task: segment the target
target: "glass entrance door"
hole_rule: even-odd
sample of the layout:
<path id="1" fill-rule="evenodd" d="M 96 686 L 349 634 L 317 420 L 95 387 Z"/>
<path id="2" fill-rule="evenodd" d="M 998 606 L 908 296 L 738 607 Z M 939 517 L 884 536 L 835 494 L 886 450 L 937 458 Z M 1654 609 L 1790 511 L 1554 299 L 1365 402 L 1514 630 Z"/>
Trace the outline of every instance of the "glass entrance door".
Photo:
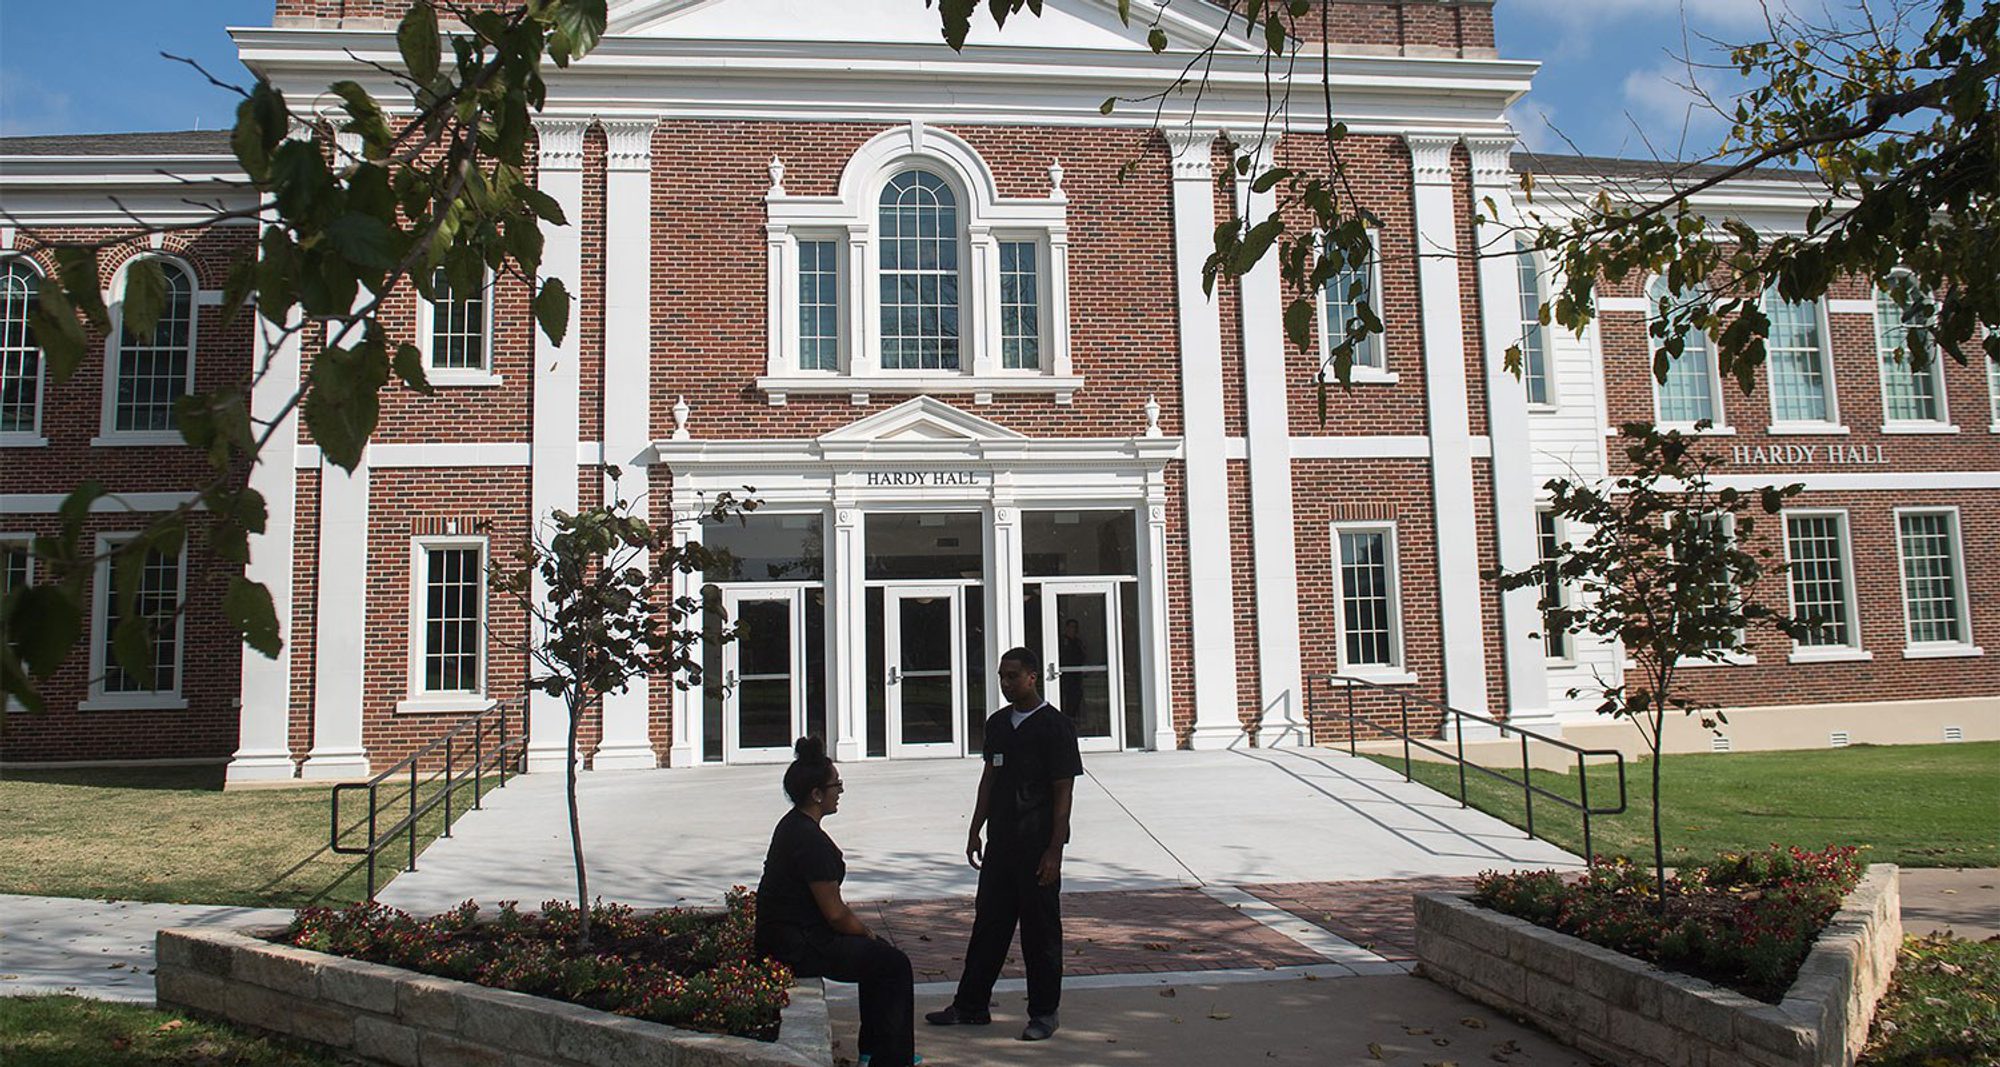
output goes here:
<path id="1" fill-rule="evenodd" d="M 726 762 L 783 762 L 792 759 L 792 742 L 806 731 L 804 668 L 799 589 L 775 590 L 728 590 L 723 593 L 725 611 L 736 632 L 735 639 L 723 645 L 723 742 Z"/>
<path id="2" fill-rule="evenodd" d="M 1124 746 L 1123 677 L 1116 582 L 1104 581 L 1045 581 L 1040 591 L 1041 628 L 1044 650 L 1044 697 L 1074 720 L 1077 727 L 1080 747 L 1086 750 L 1118 750 Z"/>
<path id="3" fill-rule="evenodd" d="M 892 758 L 916 756 L 957 756 L 964 752 L 960 725 L 965 721 L 964 644 L 962 633 L 961 586 L 885 586 L 884 619 L 888 756 Z"/>

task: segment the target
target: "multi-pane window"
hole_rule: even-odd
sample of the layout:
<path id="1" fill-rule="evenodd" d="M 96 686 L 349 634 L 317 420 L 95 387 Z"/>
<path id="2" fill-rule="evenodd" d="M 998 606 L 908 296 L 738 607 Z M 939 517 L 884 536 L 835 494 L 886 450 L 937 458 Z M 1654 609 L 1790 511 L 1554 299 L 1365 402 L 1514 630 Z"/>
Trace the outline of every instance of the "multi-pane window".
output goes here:
<path id="1" fill-rule="evenodd" d="M 891 179 L 881 194 L 879 235 L 880 265 L 881 367 L 893 370 L 957 370 L 960 366 L 958 209 L 954 192 L 942 179 L 924 170 L 909 170 Z"/>
<path id="2" fill-rule="evenodd" d="M 481 372 L 487 369 L 487 326 L 486 295 L 482 288 L 459 294 L 451 285 L 444 270 L 440 267 L 433 276 L 433 296 L 429 303 L 429 365 L 432 370 Z"/>
<path id="3" fill-rule="evenodd" d="M 1330 358 L 1331 347 L 1345 338 L 1352 323 L 1360 317 L 1358 306 L 1364 303 L 1380 317 L 1381 305 L 1377 297 L 1378 256 L 1374 254 L 1374 234 L 1370 232 L 1371 254 L 1368 261 L 1358 264 L 1346 264 L 1326 282 L 1323 294 L 1322 305 L 1324 320 L 1321 327 L 1323 361 Z M 1366 333 L 1355 344 L 1352 351 L 1352 368 L 1386 371 L 1386 361 L 1381 332 Z"/>
<path id="4" fill-rule="evenodd" d="M 1817 302 L 1798 303 L 1782 300 L 1773 288 L 1766 291 L 1763 307 L 1770 323 L 1767 350 L 1771 374 L 1773 417 L 1779 423 L 1830 422 L 1833 418 L 1830 384 Z"/>
<path id="5" fill-rule="evenodd" d="M 149 548 L 138 572 L 138 588 L 129 610 L 144 623 L 149 651 L 147 661 L 151 676 L 127 670 L 119 662 L 115 647 L 117 631 L 125 616 L 124 569 L 116 558 L 100 571 L 103 679 L 100 690 L 106 694 L 135 693 L 171 694 L 179 691 L 180 641 L 179 610 L 182 582 L 181 553 L 169 554 Z"/>
<path id="6" fill-rule="evenodd" d="M 1034 369 L 1040 366 L 1040 301 L 1038 271 L 1038 245 L 1031 241 L 1002 241 L 999 245 L 1000 268 L 1001 366 L 1006 369 Z"/>
<path id="7" fill-rule="evenodd" d="M 1704 420 L 1718 422 L 1713 359 L 1706 335 L 1701 330 L 1689 329 L 1682 334 L 1683 347 L 1680 356 L 1669 362 L 1664 382 L 1656 381 L 1657 419 L 1664 423 L 1693 423 Z M 1689 294 L 1669 292 L 1665 279 L 1657 277 L 1649 284 L 1647 298 L 1654 315 L 1658 316 L 1663 300 L 1672 308 L 1684 307 Z"/>
<path id="8" fill-rule="evenodd" d="M 800 240 L 799 245 L 799 321 L 800 341 L 799 364 L 801 370 L 837 371 L 839 367 L 839 243 L 832 240 Z"/>
<path id="9" fill-rule="evenodd" d="M 1983 354 L 1989 388 L 1989 397 L 1991 425 L 1996 432 L 2000 432 L 2000 362 Z"/>
<path id="10" fill-rule="evenodd" d="M 1398 607 L 1393 531 L 1389 526 L 1336 526 L 1335 531 L 1335 568 L 1339 585 L 1341 664 L 1342 668 L 1393 668 L 1401 666 Z"/>
<path id="11" fill-rule="evenodd" d="M 1928 351 L 1926 364 L 1920 369 L 1914 365 L 1916 355 L 1909 341 L 1911 332 L 1922 332 L 1923 326 L 1913 327 L 1904 320 L 1903 311 L 1891 293 L 1877 289 L 1875 295 L 1875 333 L 1882 378 L 1886 421 L 1936 423 L 1944 420 L 1941 385 L 1935 349 Z"/>
<path id="12" fill-rule="evenodd" d="M 17 259 L 5 262 L 0 272 L 0 433 L 32 434 L 38 431 L 41 388 L 41 354 L 29 322 L 29 316 L 36 300 L 39 277 L 29 265 Z"/>
<path id="13" fill-rule="evenodd" d="M 1913 644 L 1963 644 L 1968 642 L 1954 511 L 1914 511 L 1898 513 L 1898 530 L 1908 643 Z"/>
<path id="14" fill-rule="evenodd" d="M 1526 241 L 1518 241 L 1516 252 L 1520 294 L 1520 302 L 1522 375 L 1528 403 L 1547 404 L 1551 402 L 1551 390 L 1546 332 L 1540 322 L 1540 310 L 1544 300 L 1540 273 L 1532 247 Z"/>
<path id="15" fill-rule="evenodd" d="M 1565 605 L 1565 589 L 1558 576 L 1560 541 L 1559 521 L 1551 510 L 1537 510 L 1539 561 L 1542 571 L 1539 589 L 1543 606 L 1543 627 L 1546 656 L 1554 660 L 1569 660 L 1572 655 L 1572 635 L 1565 629 L 1552 625 L 1549 610 Z"/>
<path id="16" fill-rule="evenodd" d="M 0 599 L 17 588 L 25 588 L 32 581 L 32 563 L 33 559 L 31 543 L 25 538 L 10 538 L 0 541 Z"/>
<path id="17" fill-rule="evenodd" d="M 1793 614 L 1815 626 L 1798 643 L 1802 646 L 1858 646 L 1851 616 L 1849 573 L 1845 550 L 1844 516 L 1836 513 L 1788 515 L 1787 520 L 1787 553 L 1790 572 Z"/>
<path id="18" fill-rule="evenodd" d="M 484 600 L 483 544 L 455 542 L 419 546 L 419 555 L 423 565 L 421 600 L 420 692 L 474 694 L 482 692 L 482 635 Z"/>
<path id="19" fill-rule="evenodd" d="M 121 432 L 171 431 L 177 429 L 175 402 L 188 393 L 194 355 L 195 293 L 192 279 L 185 269 L 170 261 L 158 260 L 166 284 L 166 299 L 152 331 L 144 338 L 122 329 L 116 359 L 116 384 L 113 398 L 112 429 Z"/>

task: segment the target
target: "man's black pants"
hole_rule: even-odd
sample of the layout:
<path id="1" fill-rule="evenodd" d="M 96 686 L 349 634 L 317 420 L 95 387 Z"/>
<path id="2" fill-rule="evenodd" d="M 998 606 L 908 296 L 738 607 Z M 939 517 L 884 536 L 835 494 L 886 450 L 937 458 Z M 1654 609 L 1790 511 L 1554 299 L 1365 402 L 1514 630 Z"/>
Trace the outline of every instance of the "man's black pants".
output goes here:
<path id="1" fill-rule="evenodd" d="M 914 1003 L 912 966 L 905 952 L 886 941 L 850 935 L 836 935 L 831 941 L 779 938 L 782 943 L 766 950 L 768 954 L 791 967 L 798 976 L 824 978 L 858 984 L 860 1026 L 857 1051 L 871 1055 L 871 1067 L 909 1067 L 913 1060 Z"/>
<path id="2" fill-rule="evenodd" d="M 962 977 L 953 1003 L 963 1013 L 981 1015 L 989 1013 L 992 992 L 1018 924 L 1030 1016 L 1053 1016 L 1059 1008 L 1062 965 L 1059 883 L 1046 886 L 1037 884 L 1036 867 L 1046 847 L 1045 837 L 1040 844 L 1026 847 L 1006 841 L 992 841 L 986 850 L 978 883 L 975 918 Z"/>

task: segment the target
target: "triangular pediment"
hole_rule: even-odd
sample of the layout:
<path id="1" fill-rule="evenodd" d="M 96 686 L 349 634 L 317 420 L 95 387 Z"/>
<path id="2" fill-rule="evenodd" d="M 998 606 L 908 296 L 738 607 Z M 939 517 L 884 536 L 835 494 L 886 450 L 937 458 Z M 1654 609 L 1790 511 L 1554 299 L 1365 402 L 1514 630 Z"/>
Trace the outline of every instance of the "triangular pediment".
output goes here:
<path id="1" fill-rule="evenodd" d="M 765 41 L 942 45 L 940 17 L 935 7 L 907 0 L 616 0 L 610 6 L 609 34 L 616 36 L 722 41 Z M 1142 1 L 1130 3 L 1130 25 L 1119 20 L 1117 0 L 1045 0 L 1039 17 L 1025 10 L 1010 17 L 1004 30 L 996 28 L 984 7 L 975 12 L 967 44 L 1148 52 L 1147 36 L 1156 18 L 1172 49 L 1197 49 L 1216 42 L 1225 14 L 1207 3 L 1184 3 L 1160 9 Z M 1225 33 L 1219 45 L 1225 52 L 1240 43 L 1233 33 Z"/>
<path id="2" fill-rule="evenodd" d="M 986 419 L 971 414 L 929 396 L 920 396 L 822 435 L 818 440 L 825 444 L 866 444 L 890 442 L 972 442 L 1025 440 L 1024 435 Z"/>

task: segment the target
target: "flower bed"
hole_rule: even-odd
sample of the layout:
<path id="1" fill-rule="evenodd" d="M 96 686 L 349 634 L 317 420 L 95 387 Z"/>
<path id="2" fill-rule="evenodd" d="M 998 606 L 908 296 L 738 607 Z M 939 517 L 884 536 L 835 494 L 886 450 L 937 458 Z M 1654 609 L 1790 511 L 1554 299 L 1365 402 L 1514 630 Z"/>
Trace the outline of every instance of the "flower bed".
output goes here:
<path id="1" fill-rule="evenodd" d="M 669 909 L 642 913 L 624 905 L 598 904 L 592 911 L 592 947 L 583 951 L 575 945 L 581 915 L 573 905 L 549 901 L 540 913 L 522 913 L 509 901 L 488 919 L 473 901 L 423 920 L 377 904 L 342 909 L 304 909 L 275 941 L 283 944 L 557 1000 L 686 1029 L 775 1040 L 793 977 L 784 966 L 764 959 L 753 949 L 754 895 L 740 888 L 729 895 L 727 911 L 719 913 Z"/>
<path id="2" fill-rule="evenodd" d="M 1667 879 L 1667 907 L 1659 909 L 1655 873 L 1622 860 L 1602 862 L 1579 879 L 1566 879 L 1555 871 L 1483 874 L 1476 880 L 1473 902 L 1605 947 L 1728 987 L 1769 1003 L 1777 1003 L 1792 984 L 1815 939 L 1862 875 L 1853 847 L 1813 851 L 1775 847 L 1763 853 L 1719 856 L 1705 866 L 1683 869 Z"/>

